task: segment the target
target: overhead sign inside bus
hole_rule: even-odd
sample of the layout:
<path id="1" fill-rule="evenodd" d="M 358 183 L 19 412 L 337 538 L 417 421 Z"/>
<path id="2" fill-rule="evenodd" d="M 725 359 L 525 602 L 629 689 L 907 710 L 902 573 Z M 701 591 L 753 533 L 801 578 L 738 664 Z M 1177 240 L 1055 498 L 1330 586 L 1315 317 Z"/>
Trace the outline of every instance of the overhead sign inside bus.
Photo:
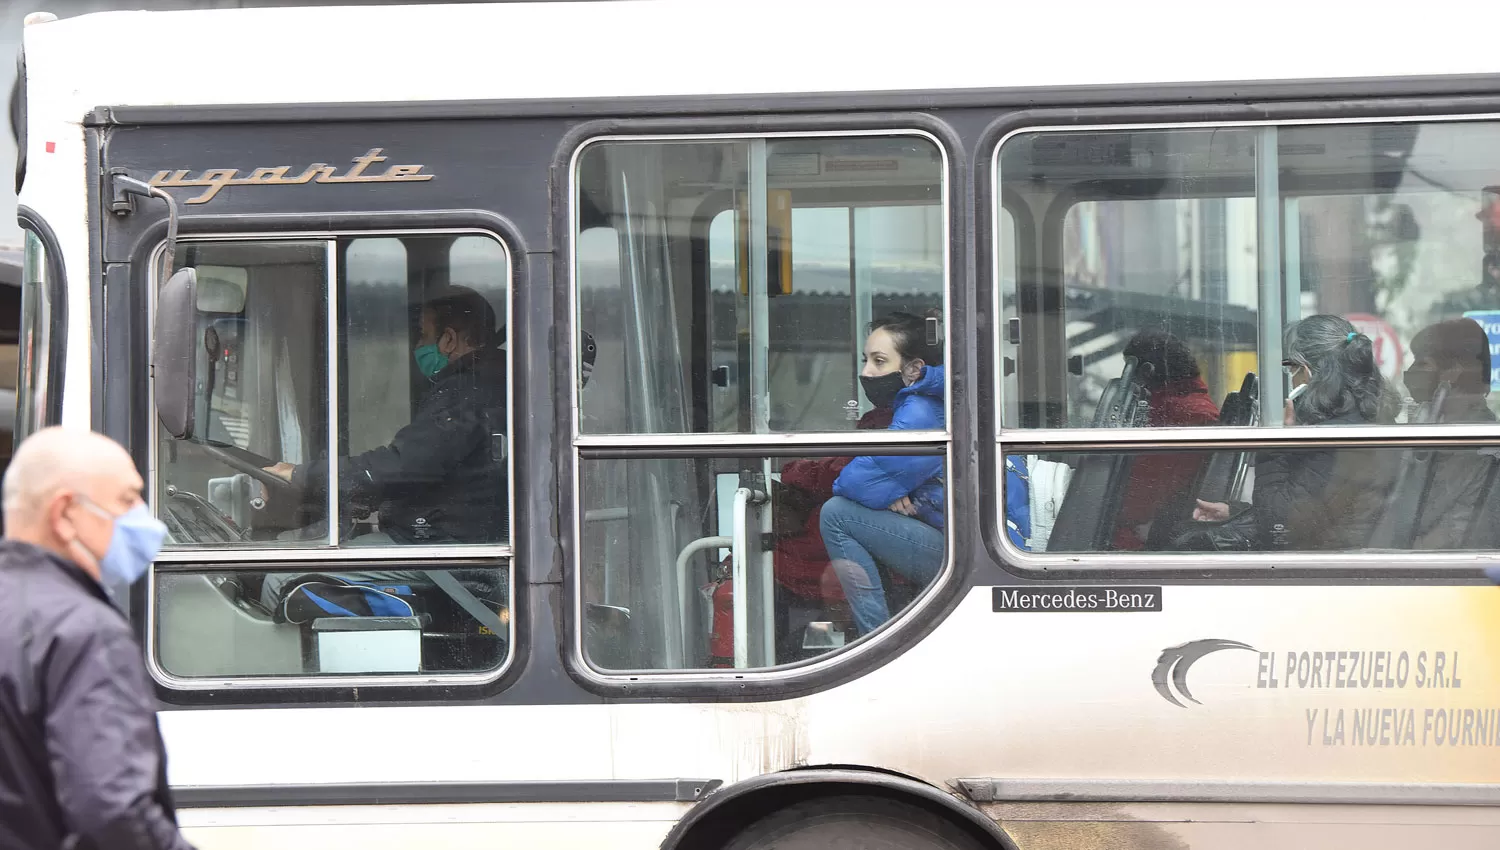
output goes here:
<path id="1" fill-rule="evenodd" d="M 292 166 L 254 168 L 249 175 L 241 177 L 239 169 L 206 169 L 196 177 L 191 176 L 191 170 L 160 171 L 151 178 L 150 185 L 162 188 L 205 188 L 203 193 L 187 200 L 186 204 L 201 204 L 209 202 L 225 188 L 231 186 L 275 186 L 302 185 L 311 183 L 324 184 L 420 182 L 432 180 L 435 175 L 422 172 L 424 165 L 418 164 L 391 165 L 382 174 L 365 174 L 370 166 L 387 160 L 379 147 L 351 160 L 353 164 L 345 174 L 338 174 L 338 167 L 319 162 L 311 165 L 294 178 L 288 176 Z"/>

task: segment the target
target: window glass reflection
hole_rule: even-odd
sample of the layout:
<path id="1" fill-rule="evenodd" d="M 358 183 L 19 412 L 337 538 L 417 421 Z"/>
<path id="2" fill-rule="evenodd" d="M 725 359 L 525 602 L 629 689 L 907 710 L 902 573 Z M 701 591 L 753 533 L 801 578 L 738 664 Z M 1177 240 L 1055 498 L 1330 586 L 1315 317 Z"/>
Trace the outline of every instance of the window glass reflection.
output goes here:
<path id="1" fill-rule="evenodd" d="M 1496 547 L 1500 516 L 1500 451 L 1485 447 L 1411 448 L 1322 447 L 1318 448 L 1265 447 L 1257 451 L 1164 450 L 1129 449 L 1006 456 L 1006 468 L 1025 471 L 1023 480 L 1008 476 L 1004 515 L 1013 545 L 1032 552 L 1321 552 L 1482 551 Z M 1164 469 L 1191 471 L 1181 482 L 1164 483 Z"/>
<path id="2" fill-rule="evenodd" d="M 862 137 L 849 139 L 788 139 L 699 142 L 600 142 L 584 150 L 578 169 L 579 234 L 575 243 L 581 328 L 593 335 L 600 355 L 592 392 L 581 395 L 583 433 L 753 433 L 849 430 L 869 405 L 858 384 L 859 351 L 871 320 L 895 310 L 942 315 L 946 245 L 940 152 L 926 139 Z"/>
<path id="3" fill-rule="evenodd" d="M 1334 423 L 1343 426 L 1411 421 L 1430 391 L 1405 384 L 1419 332 L 1448 320 L 1473 318 L 1500 347 L 1500 196 L 1493 179 L 1500 123 L 1476 121 L 1070 131 L 1022 133 L 1008 140 L 997 157 L 1006 202 L 1042 224 L 1035 233 L 998 241 L 1001 269 L 1017 268 L 1014 285 L 1005 284 L 1001 301 L 1017 305 L 1017 340 L 1005 342 L 1015 379 L 1004 381 L 1003 420 L 1007 427 L 1088 427 L 1096 421 L 1106 389 L 1125 369 L 1126 347 L 1141 333 L 1168 333 L 1191 349 L 1211 399 L 1222 399 L 1254 375 L 1261 388 L 1259 428 L 1283 426 L 1280 409 L 1296 385 L 1281 338 L 1304 319 L 1325 314 L 1347 322 L 1366 341 L 1380 378 L 1401 401 L 1393 419 L 1367 415 Z M 1268 269 L 1260 254 L 1279 245 L 1281 260 Z"/>

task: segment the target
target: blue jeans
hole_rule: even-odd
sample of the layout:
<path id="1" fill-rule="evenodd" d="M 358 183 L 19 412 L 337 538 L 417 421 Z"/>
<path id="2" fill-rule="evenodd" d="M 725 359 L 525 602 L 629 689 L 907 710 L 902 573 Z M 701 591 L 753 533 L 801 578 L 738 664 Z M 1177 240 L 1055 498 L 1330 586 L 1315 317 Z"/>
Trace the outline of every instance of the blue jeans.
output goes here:
<path id="1" fill-rule="evenodd" d="M 877 562 L 924 586 L 934 578 L 942 566 L 944 551 L 944 533 L 918 519 L 888 510 L 869 509 L 847 498 L 835 496 L 823 505 L 820 520 L 822 536 L 834 570 L 849 601 L 856 627 L 860 635 L 868 634 L 891 617 Z"/>

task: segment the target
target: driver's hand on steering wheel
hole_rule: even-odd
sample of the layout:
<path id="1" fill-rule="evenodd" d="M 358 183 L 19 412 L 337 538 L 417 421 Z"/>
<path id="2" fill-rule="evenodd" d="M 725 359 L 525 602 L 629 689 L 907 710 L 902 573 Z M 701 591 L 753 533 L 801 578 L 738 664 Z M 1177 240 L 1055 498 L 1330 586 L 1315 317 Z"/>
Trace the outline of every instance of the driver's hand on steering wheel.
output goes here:
<path id="1" fill-rule="evenodd" d="M 290 483 L 296 466 L 290 463 L 284 462 L 278 462 L 270 466 L 262 469 L 267 472 L 272 474 Z"/>

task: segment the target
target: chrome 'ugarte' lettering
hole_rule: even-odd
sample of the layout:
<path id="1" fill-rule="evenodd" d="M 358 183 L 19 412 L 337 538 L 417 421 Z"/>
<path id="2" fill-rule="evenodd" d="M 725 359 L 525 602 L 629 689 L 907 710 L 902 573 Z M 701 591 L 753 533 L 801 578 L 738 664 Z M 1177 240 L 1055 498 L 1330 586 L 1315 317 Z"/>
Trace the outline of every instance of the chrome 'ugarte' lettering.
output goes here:
<path id="1" fill-rule="evenodd" d="M 255 168 L 249 175 L 241 177 L 239 169 L 206 169 L 195 178 L 189 170 L 159 171 L 150 180 L 150 185 L 163 188 L 205 188 L 204 192 L 187 200 L 186 204 L 202 204 L 210 201 L 225 188 L 231 186 L 270 186 L 320 184 L 422 182 L 432 180 L 435 175 L 422 173 L 422 164 L 391 165 L 381 174 L 365 174 L 366 170 L 373 164 L 387 161 L 379 147 L 351 160 L 353 164 L 345 174 L 338 174 L 338 168 L 324 163 L 313 163 L 295 177 L 288 176 L 292 166 Z"/>

